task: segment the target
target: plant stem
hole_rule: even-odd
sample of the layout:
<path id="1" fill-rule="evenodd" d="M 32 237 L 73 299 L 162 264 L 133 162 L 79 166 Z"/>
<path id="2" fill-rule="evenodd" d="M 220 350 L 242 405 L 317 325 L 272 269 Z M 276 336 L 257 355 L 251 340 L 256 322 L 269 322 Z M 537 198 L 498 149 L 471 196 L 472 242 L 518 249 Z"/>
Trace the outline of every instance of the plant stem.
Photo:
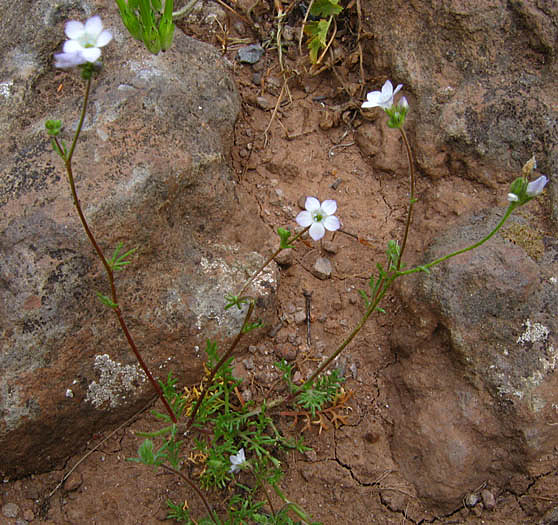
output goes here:
<path id="1" fill-rule="evenodd" d="M 313 374 L 294 392 L 287 399 L 292 399 L 302 392 L 303 388 L 308 384 L 312 383 L 321 372 L 326 369 L 329 365 L 345 348 L 354 338 L 362 328 L 372 313 L 376 310 L 379 303 L 387 291 L 391 286 L 398 274 L 393 274 L 383 278 L 381 283 L 377 286 L 377 291 L 375 295 L 360 321 L 358 323 L 344 340 L 327 360 L 323 362 Z"/>
<path id="2" fill-rule="evenodd" d="M 158 396 L 163 403 L 172 421 L 177 424 L 177 419 L 165 398 L 160 387 L 150 372 L 131 336 L 118 304 L 118 298 L 115 285 L 113 270 L 107 261 L 91 230 L 83 213 L 76 189 L 72 166 L 72 159 L 79 136 L 84 122 L 91 84 L 91 77 L 87 81 L 83 104 L 77 129 L 69 151 L 65 159 L 65 167 L 74 205 L 86 234 L 96 253 L 103 265 L 109 281 L 111 292 L 111 300 L 116 306 L 112 308 L 116 315 L 121 328 L 137 360 L 156 392 Z M 60 150 L 63 151 L 59 142 L 55 136 L 55 141 Z"/>
<path id="3" fill-rule="evenodd" d="M 508 207 L 503 217 L 492 231 L 481 240 L 469 246 L 446 255 L 426 264 L 404 271 L 399 271 L 394 277 L 398 277 L 412 274 L 420 271 L 424 271 L 451 258 L 474 249 L 488 241 L 503 225 L 517 206 L 518 203 L 512 202 Z"/>
<path id="4" fill-rule="evenodd" d="M 254 309 L 254 302 L 251 298 L 249 305 L 242 327 L 231 344 L 228 350 L 224 354 L 219 361 L 213 368 L 209 377 L 208 378 L 200 396 L 195 404 L 186 427 L 186 431 L 189 430 L 194 422 L 196 415 L 207 393 L 208 389 L 212 386 L 215 376 L 219 370 L 230 357 L 232 354 L 235 348 L 244 334 L 244 330 L 250 319 Z"/>
<path id="5" fill-rule="evenodd" d="M 171 467 L 161 463 L 160 467 L 182 478 L 197 494 L 202 501 L 210 517 L 214 523 L 218 525 L 220 522 L 214 514 L 214 512 L 209 503 L 201 491 L 194 482 L 181 472 Z"/>
<path id="6" fill-rule="evenodd" d="M 244 293 L 247 288 L 262 271 L 284 248 L 280 247 L 268 257 L 268 258 L 253 274 L 243 286 L 239 293 L 236 295 L 240 296 Z M 305 232 L 309 230 L 310 226 L 308 226 L 295 235 L 292 239 L 289 240 L 289 243 L 296 242 Z"/>
<path id="7" fill-rule="evenodd" d="M 397 263 L 397 270 L 399 270 L 401 266 L 403 256 L 406 246 L 412 218 L 412 214 L 415 201 L 415 174 L 412 153 L 408 139 L 404 130 L 401 126 L 399 130 L 403 139 L 406 149 L 409 167 L 410 189 L 409 205 L 408 210 L 404 234 Z"/>

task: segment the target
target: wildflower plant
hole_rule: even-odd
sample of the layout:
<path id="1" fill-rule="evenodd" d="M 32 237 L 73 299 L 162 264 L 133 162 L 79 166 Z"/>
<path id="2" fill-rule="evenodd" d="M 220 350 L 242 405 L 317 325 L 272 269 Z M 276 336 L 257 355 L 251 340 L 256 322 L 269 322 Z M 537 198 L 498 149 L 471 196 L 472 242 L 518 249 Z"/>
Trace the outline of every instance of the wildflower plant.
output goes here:
<path id="1" fill-rule="evenodd" d="M 411 148 L 404 129 L 405 120 L 410 108 L 405 96 L 396 101 L 395 97 L 403 86 L 395 87 L 388 80 L 380 90 L 369 93 L 362 107 L 366 109 L 380 107 L 388 116 L 388 126 L 399 130 L 406 148 L 409 170 L 409 199 L 403 237 L 387 242 L 385 265 L 378 263 L 370 277 L 368 289 L 361 291 L 365 309 L 362 317 L 323 362 L 300 384 L 294 381 L 295 364 L 280 361 L 275 365 L 285 386 L 285 394 L 261 402 L 245 401 L 239 393 L 240 380 L 234 377 L 232 363 L 244 335 L 258 328 L 260 323 L 252 320 L 256 299 L 247 294 L 250 284 L 281 251 L 295 246 L 297 241 L 307 233 L 315 241 L 321 240 L 328 231 L 334 232 L 340 229 L 336 200 L 321 201 L 312 196 L 307 197 L 304 210 L 295 218 L 300 230 L 295 233 L 283 228 L 277 230 L 279 246 L 244 284 L 238 292 L 226 294 L 224 309 L 237 308 L 244 312 L 243 324 L 227 349 L 220 353 L 217 341 L 207 341 L 205 373 L 198 384 L 181 389 L 171 374 L 164 381 L 156 381 L 145 363 L 128 327 L 118 298 L 115 275 L 131 263 L 136 248 L 124 249 L 124 243 L 117 244 L 110 258 L 104 255 L 88 223 L 79 200 L 73 172 L 72 160 L 85 117 L 92 80 L 100 70 L 101 48 L 111 42 L 112 34 L 104 28 L 99 17 L 95 15 L 84 23 L 73 21 L 67 23 L 65 31 L 69 39 L 55 58 L 56 67 L 79 67 L 85 80 L 83 105 L 76 131 L 69 145 L 62 138 L 64 127 L 60 120 L 48 120 L 45 125 L 54 150 L 63 161 L 74 206 L 87 236 L 104 269 L 111 295 L 98 294 L 100 301 L 113 311 L 130 347 L 147 376 L 165 410 L 154 412 L 164 427 L 156 431 L 137 433 L 144 439 L 132 461 L 169 472 L 181 478 L 202 502 L 207 514 L 203 518 L 191 516 L 187 505 L 168 501 L 169 518 L 189 524 L 235 524 L 250 523 L 273 524 L 315 524 L 307 513 L 284 494 L 279 485 L 286 451 L 307 452 L 302 436 L 288 437 L 279 428 L 277 419 L 283 416 L 306 419 L 306 428 L 315 423 L 325 430 L 328 421 L 336 426 L 345 423 L 343 412 L 352 393 L 343 389 L 343 377 L 338 370 L 327 370 L 358 334 L 372 313 L 383 310 L 379 304 L 396 279 L 429 269 L 467 251 L 480 247 L 499 230 L 514 210 L 540 195 L 548 181 L 544 175 L 530 182 L 535 166 L 534 158 L 525 164 L 522 175 L 512 183 L 508 196 L 508 208 L 496 227 L 476 243 L 419 266 L 407 268 L 403 262 L 415 201 L 415 173 Z M 164 49 L 173 32 L 164 25 L 169 22 L 168 9 L 172 12 L 172 1 L 167 1 L 160 19 L 156 22 L 152 11 L 162 11 L 161 1 L 122 1 L 118 3 L 126 23 L 140 31 L 154 49 Z M 207 496 L 222 488 L 220 511 L 214 509 Z M 198 467 L 198 475 L 192 476 L 186 467 L 190 462 Z M 331 0 L 315 1 L 315 6 L 337 5 Z M 154 45 L 157 28 L 159 41 Z M 273 507 L 279 499 L 281 508 Z"/>

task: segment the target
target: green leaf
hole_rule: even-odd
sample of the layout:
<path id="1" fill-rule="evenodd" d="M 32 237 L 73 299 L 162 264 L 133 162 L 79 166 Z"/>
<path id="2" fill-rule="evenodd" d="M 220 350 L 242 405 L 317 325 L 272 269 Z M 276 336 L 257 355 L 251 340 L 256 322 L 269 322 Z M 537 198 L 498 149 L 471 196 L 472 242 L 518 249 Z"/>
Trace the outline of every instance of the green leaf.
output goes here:
<path id="1" fill-rule="evenodd" d="M 314 0 L 310 12 L 311 16 L 321 17 L 337 16 L 343 9 L 342 7 L 338 5 L 339 0 Z"/>
<path id="2" fill-rule="evenodd" d="M 310 37 L 308 41 L 309 55 L 312 63 L 317 63 L 318 55 L 321 49 L 326 47 L 327 43 L 327 36 L 331 22 L 331 18 L 327 20 L 321 19 L 323 20 L 308 22 L 304 28 L 304 32 Z"/>
<path id="3" fill-rule="evenodd" d="M 104 295 L 99 292 L 96 292 L 99 299 L 103 304 L 113 309 L 118 308 L 118 305 L 115 303 L 108 297 Z"/>

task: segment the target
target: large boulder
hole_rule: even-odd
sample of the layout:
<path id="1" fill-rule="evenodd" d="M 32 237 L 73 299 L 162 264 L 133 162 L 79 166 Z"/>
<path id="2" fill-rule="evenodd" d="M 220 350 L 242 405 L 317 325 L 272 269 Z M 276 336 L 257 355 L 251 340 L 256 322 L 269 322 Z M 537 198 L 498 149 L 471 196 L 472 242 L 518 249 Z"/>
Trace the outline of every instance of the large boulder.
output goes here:
<path id="1" fill-rule="evenodd" d="M 410 103 L 410 132 L 419 166 L 423 173 L 436 179 L 448 174 L 461 175 L 492 186 L 495 182 L 511 181 L 525 161 L 536 154 L 541 172 L 551 176 L 558 174 L 558 111 L 555 101 L 558 72 L 558 3 L 544 0 L 451 0 L 442 2 L 429 0 L 362 0 L 364 34 L 370 37 L 363 40 L 364 58 L 368 69 L 404 84 L 404 92 Z M 385 125 L 385 118 L 361 126 L 357 134 L 357 144 L 367 144 L 370 138 L 380 141 L 375 151 L 366 151 L 377 169 L 386 170 L 381 151 L 393 149 L 397 134 L 381 132 L 378 128 Z M 549 191 L 558 203 L 558 185 L 550 183 Z M 558 206 L 554 205 L 554 220 L 558 222 Z M 379 85 L 369 85 L 368 89 L 379 89 Z"/>
<path id="2" fill-rule="evenodd" d="M 395 407 L 391 445 L 394 457 L 405 477 L 414 484 L 422 500 L 446 512 L 455 508 L 466 494 L 486 483 L 496 488 L 521 492 L 545 467 L 545 461 L 555 453 L 558 442 L 555 426 L 558 414 L 558 323 L 555 310 L 558 303 L 558 244 L 555 238 L 542 236 L 534 218 L 527 215 L 513 217 L 499 233 L 478 249 L 453 258 L 432 268 L 430 273 L 403 278 L 398 287 L 413 321 L 407 326 L 402 324 L 392 336 L 393 349 L 398 358 L 389 373 L 390 405 Z M 471 244 L 485 236 L 501 217 L 502 210 L 479 212 L 465 218 L 435 240 L 425 256 L 426 262 Z"/>
<path id="3" fill-rule="evenodd" d="M 84 85 L 77 71 L 60 72 L 52 66 L 52 53 L 61 49 L 66 19 L 82 19 L 98 12 L 115 38 L 103 51 L 104 68 L 93 82 L 84 128 L 74 156 L 74 174 L 84 212 L 103 250 L 109 255 L 121 240 L 126 248 L 139 247 L 129 267 L 116 275 L 120 303 L 136 343 L 152 371 L 163 380 L 171 369 L 183 382 L 199 381 L 206 336 L 226 342 L 240 326 L 241 312 L 223 313 L 223 295 L 236 290 L 262 259 L 250 250 L 261 247 L 264 241 L 254 204 L 238 191 L 227 162 L 240 101 L 226 64 L 214 49 L 176 32 L 172 50 L 154 57 L 124 31 L 113 2 L 106 11 L 89 1 L 53 3 L 43 0 L 14 8 L 12 2 L 0 1 L 1 32 L 0 37 L 0 144 L 5 154 L 0 160 L 0 370 L 0 476 L 13 476 L 44 470 L 77 449 L 93 433 L 127 417 L 154 394 L 137 364 L 111 310 L 99 303 L 94 291 L 109 294 L 106 277 L 74 210 L 61 159 L 55 155 L 43 130 L 46 118 L 61 118 L 66 125 L 62 135 L 69 143 L 78 120 Z M 277 281 L 273 270 L 255 283 L 268 307 Z"/>

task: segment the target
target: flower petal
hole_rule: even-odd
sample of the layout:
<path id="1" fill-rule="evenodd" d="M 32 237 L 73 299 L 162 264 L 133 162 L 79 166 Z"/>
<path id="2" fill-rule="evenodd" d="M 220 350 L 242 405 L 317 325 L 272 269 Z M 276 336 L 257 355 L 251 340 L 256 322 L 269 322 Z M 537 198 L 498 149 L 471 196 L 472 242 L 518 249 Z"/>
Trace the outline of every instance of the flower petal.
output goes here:
<path id="1" fill-rule="evenodd" d="M 308 212 L 317 211 L 320 207 L 320 203 L 318 199 L 314 197 L 307 197 L 306 201 L 305 202 L 305 207 Z"/>
<path id="2" fill-rule="evenodd" d="M 310 228 L 309 233 L 311 237 L 314 241 L 317 241 L 321 239 L 325 234 L 325 230 L 324 226 L 320 223 L 316 223 L 314 222 Z"/>
<path id="3" fill-rule="evenodd" d="M 313 219 L 310 211 L 302 211 L 297 215 L 296 220 L 296 221 L 300 226 L 305 227 L 312 225 Z"/>
<path id="4" fill-rule="evenodd" d="M 366 99 L 367 98 L 366 102 L 363 102 L 362 107 L 365 108 L 374 108 L 380 105 L 380 103 L 382 100 L 382 93 L 379 91 L 372 91 L 366 95 Z"/>
<path id="5" fill-rule="evenodd" d="M 85 24 L 85 31 L 96 39 L 100 34 L 103 31 L 103 27 L 101 19 L 99 15 L 95 15 L 87 20 Z"/>
<path id="6" fill-rule="evenodd" d="M 84 23 L 77 21 L 68 21 L 65 26 L 65 32 L 68 38 L 73 39 L 78 39 L 83 35 L 84 31 Z"/>
<path id="7" fill-rule="evenodd" d="M 338 218 L 336 216 L 330 215 L 323 222 L 323 224 L 326 229 L 330 231 L 335 231 L 339 229 L 340 227 L 340 222 Z"/>
<path id="8" fill-rule="evenodd" d="M 76 53 L 80 52 L 84 49 L 82 45 L 76 40 L 68 40 L 64 43 L 63 47 L 63 51 L 66 53 Z"/>
<path id="9" fill-rule="evenodd" d="M 526 192 L 529 197 L 533 197 L 539 195 L 543 190 L 548 181 L 547 177 L 543 175 L 534 181 L 531 182 L 527 185 Z"/>
<path id="10" fill-rule="evenodd" d="M 321 207 L 324 212 L 328 215 L 333 215 L 337 209 L 337 205 L 335 200 L 326 200 L 322 202 Z"/>
<path id="11" fill-rule="evenodd" d="M 508 194 L 507 198 L 509 202 L 515 202 L 519 201 L 519 197 L 516 194 L 512 193 L 508 193 Z"/>
<path id="12" fill-rule="evenodd" d="M 393 92 L 392 95 L 392 97 L 396 95 L 395 94 L 399 92 L 403 85 L 401 84 L 399 84 Z"/>
<path id="13" fill-rule="evenodd" d="M 97 42 L 96 43 L 97 47 L 102 47 L 106 45 L 112 40 L 112 36 L 111 32 L 107 30 L 103 30 L 97 38 Z"/>
<path id="14" fill-rule="evenodd" d="M 54 55 L 55 61 L 55 67 L 61 68 L 65 68 L 74 67 L 82 64 L 87 61 L 82 57 L 81 53 L 60 53 Z"/>
<path id="15" fill-rule="evenodd" d="M 381 95 L 382 93 L 382 98 L 386 99 L 387 98 L 391 98 L 393 94 L 393 88 L 392 84 L 390 80 L 386 80 L 386 81 L 382 88 Z"/>
<path id="16" fill-rule="evenodd" d="M 89 62 L 94 62 L 98 60 L 101 55 L 101 50 L 98 48 L 95 47 L 91 48 L 86 48 L 81 51 L 82 56 Z"/>

